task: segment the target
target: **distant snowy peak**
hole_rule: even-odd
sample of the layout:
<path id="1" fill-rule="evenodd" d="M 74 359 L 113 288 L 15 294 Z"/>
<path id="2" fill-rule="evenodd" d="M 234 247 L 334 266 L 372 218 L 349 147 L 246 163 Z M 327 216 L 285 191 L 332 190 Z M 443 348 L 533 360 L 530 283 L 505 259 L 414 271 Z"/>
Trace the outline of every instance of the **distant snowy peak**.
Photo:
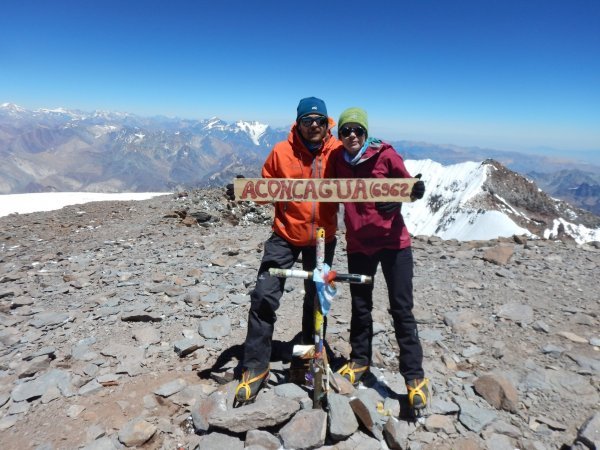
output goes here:
<path id="1" fill-rule="evenodd" d="M 229 124 L 226 122 L 222 120 L 217 117 L 213 117 L 209 119 L 204 121 L 203 120 L 204 128 L 208 130 L 214 129 L 219 130 L 224 130 L 228 128 Z"/>
<path id="2" fill-rule="evenodd" d="M 255 121 L 251 122 L 239 121 L 235 123 L 235 126 L 244 132 L 247 133 L 256 146 L 260 145 L 259 139 L 263 136 L 269 126 Z"/>
<path id="3" fill-rule="evenodd" d="M 7 103 L 0 104 L 0 114 L 13 118 L 21 118 L 29 112 L 25 109 L 12 103 Z"/>
<path id="4" fill-rule="evenodd" d="M 409 231 L 414 234 L 435 235 L 447 239 L 470 240 L 486 240 L 501 236 L 526 235 L 550 238 L 569 237 L 580 243 L 600 239 L 600 218 L 571 207 L 565 203 L 551 198 L 530 181 L 493 160 L 487 160 L 482 163 L 469 162 L 446 166 L 430 160 L 406 160 L 406 166 L 411 174 L 422 173 L 426 186 L 426 193 L 423 199 L 407 205 L 403 212 Z"/>
<path id="5" fill-rule="evenodd" d="M 247 135 L 254 145 L 258 146 L 261 145 L 260 139 L 269 127 L 269 125 L 260 123 L 255 121 L 249 122 L 240 120 L 232 124 L 226 122 L 216 117 L 201 122 L 203 129 L 209 131 L 217 131 L 225 133 L 232 133 L 236 134 L 241 133 Z"/>
<path id="6" fill-rule="evenodd" d="M 0 104 L 0 109 L 2 109 L 6 111 L 19 112 L 23 112 L 27 111 L 23 108 L 15 104 L 6 102 L 7 103 L 4 103 Z"/>
<path id="7" fill-rule="evenodd" d="M 35 116 L 45 116 L 49 118 L 56 119 L 61 119 L 67 121 L 77 121 L 86 119 L 87 116 L 83 113 L 73 111 L 60 107 L 59 108 L 47 109 L 41 109 L 33 110 L 32 113 Z"/>

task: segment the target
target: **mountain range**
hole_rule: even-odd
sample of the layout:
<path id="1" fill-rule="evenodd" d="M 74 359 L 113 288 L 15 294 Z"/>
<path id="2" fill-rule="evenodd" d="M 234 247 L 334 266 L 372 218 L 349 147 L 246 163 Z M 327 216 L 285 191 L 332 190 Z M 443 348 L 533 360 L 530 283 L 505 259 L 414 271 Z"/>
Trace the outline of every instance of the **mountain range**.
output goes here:
<path id="1" fill-rule="evenodd" d="M 0 104 L 0 156 L 3 162 L 0 172 L 0 190 L 1 194 L 52 191 L 133 192 L 174 190 L 185 187 L 214 185 L 223 181 L 210 178 L 230 166 L 233 171 L 247 167 L 260 167 L 272 145 L 285 136 L 286 132 L 272 129 L 262 123 L 240 121 L 230 124 L 216 118 L 197 121 L 159 117 L 145 118 L 129 114 L 98 111 L 87 113 L 62 109 L 43 109 L 31 111 L 12 104 Z"/>
<path id="2" fill-rule="evenodd" d="M 161 117 L 141 117 L 131 114 L 100 111 L 90 113 L 61 109 L 28 110 L 8 102 L 0 105 L 0 194 L 43 192 L 150 192 L 179 191 L 198 187 L 223 186 L 239 173 L 248 177 L 259 176 L 261 165 L 274 143 L 285 138 L 289 130 L 272 128 L 262 123 L 241 121 L 228 123 L 217 118 L 198 120 Z M 566 236 L 580 242 L 599 240 L 600 217 L 589 212 L 599 213 L 600 168 L 539 156 L 491 150 L 400 141 L 392 143 L 406 161 L 411 173 L 423 173 L 428 187 L 426 199 L 406 208 L 407 221 L 415 220 L 413 232 L 457 239 L 488 239 L 507 234 L 528 234 L 544 237 Z M 539 188 L 534 179 L 551 195 L 568 200 L 569 204 L 552 198 Z"/>

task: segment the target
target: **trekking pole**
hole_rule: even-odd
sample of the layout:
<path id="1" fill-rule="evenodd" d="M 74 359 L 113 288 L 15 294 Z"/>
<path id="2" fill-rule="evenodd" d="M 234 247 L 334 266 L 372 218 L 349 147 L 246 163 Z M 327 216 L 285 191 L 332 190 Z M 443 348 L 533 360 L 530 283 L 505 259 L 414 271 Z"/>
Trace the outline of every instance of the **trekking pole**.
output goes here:
<path id="1" fill-rule="evenodd" d="M 328 369 L 327 358 L 324 349 L 324 317 L 320 302 L 317 295 L 315 295 L 314 302 L 314 334 L 315 356 L 311 361 L 313 368 L 314 383 L 313 398 L 313 408 L 321 408 L 323 397 L 327 395 L 328 389 Z M 317 228 L 316 251 L 316 269 L 322 273 L 323 268 L 325 248 L 325 232 L 324 228 Z"/>
<path id="2" fill-rule="evenodd" d="M 303 359 L 310 359 L 310 368 L 313 387 L 313 408 L 321 408 L 329 390 L 331 370 L 328 363 L 324 342 L 324 320 L 326 313 L 324 314 L 317 294 L 314 300 L 314 345 L 294 345 L 293 354 Z M 339 274 L 331 269 L 322 282 L 331 283 L 335 281 L 357 284 L 369 284 L 373 282 L 372 277 L 358 274 Z M 314 271 L 308 271 L 292 269 L 269 268 L 269 275 L 284 278 L 290 278 L 313 279 Z M 316 271 L 323 272 L 325 249 L 325 228 L 318 228 L 316 243 Z"/>

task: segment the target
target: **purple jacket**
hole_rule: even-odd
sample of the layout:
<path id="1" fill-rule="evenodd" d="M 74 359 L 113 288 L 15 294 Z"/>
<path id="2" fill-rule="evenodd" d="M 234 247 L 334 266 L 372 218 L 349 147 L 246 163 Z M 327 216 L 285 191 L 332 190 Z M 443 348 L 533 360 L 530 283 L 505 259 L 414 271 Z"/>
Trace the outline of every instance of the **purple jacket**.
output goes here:
<path id="1" fill-rule="evenodd" d="M 399 249 L 410 247 L 411 243 L 410 236 L 402 216 L 398 211 L 390 213 L 383 213 L 376 210 L 374 202 L 355 203 L 344 203 L 344 216 L 346 228 L 347 252 L 371 255 L 384 248 Z M 411 177 L 405 166 L 402 158 L 390 144 L 380 141 L 375 141 L 369 146 L 356 165 L 352 166 L 344 158 L 345 150 L 338 151 L 332 158 L 330 165 L 335 178 L 407 178 Z"/>

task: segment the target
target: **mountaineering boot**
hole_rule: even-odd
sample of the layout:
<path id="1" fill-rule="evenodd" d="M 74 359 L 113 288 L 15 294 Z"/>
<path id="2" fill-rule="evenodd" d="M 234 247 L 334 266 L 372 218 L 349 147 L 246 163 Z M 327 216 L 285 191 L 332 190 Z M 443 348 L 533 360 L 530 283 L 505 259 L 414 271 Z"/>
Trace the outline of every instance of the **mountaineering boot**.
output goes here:
<path id="1" fill-rule="evenodd" d="M 363 366 L 356 363 L 357 362 L 350 361 L 340 368 L 337 372 L 349 381 L 355 386 L 357 386 L 360 380 L 367 372 L 369 368 L 369 365 Z"/>
<path id="2" fill-rule="evenodd" d="M 254 401 L 261 388 L 265 385 L 269 375 L 269 367 L 261 369 L 246 369 L 243 371 L 242 378 L 235 391 L 235 400 L 241 404 Z"/>
<path id="3" fill-rule="evenodd" d="M 417 379 L 411 380 L 406 383 L 408 395 L 409 405 L 415 416 L 420 416 L 426 407 L 428 407 L 431 399 L 431 394 L 429 386 L 429 378 L 424 378 L 422 379 Z"/>

